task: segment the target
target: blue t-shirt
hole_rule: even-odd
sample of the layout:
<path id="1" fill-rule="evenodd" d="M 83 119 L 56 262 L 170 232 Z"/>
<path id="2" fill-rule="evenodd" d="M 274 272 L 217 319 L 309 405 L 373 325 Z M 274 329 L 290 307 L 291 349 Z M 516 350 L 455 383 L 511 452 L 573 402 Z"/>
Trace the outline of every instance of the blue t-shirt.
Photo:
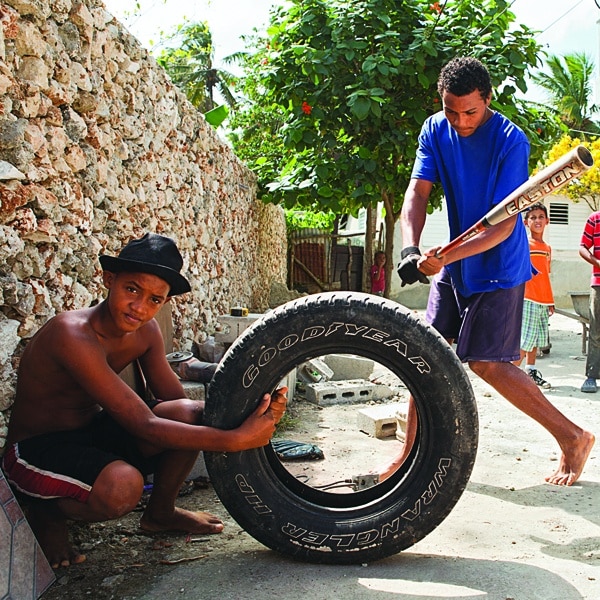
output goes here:
<path id="1" fill-rule="evenodd" d="M 529 143 L 523 131 L 502 115 L 496 112 L 470 136 L 460 137 L 450 125 L 443 112 L 439 112 L 426 119 L 420 134 L 417 154 L 411 178 L 441 183 L 445 194 L 451 239 L 456 238 L 477 222 L 494 206 L 528 179 Z M 482 253 L 453 263 L 447 267 L 458 290 L 464 296 L 504 288 L 510 288 L 529 280 L 531 276 L 531 267 L 526 229 L 521 219 L 517 219 L 513 232 L 505 241 Z"/>

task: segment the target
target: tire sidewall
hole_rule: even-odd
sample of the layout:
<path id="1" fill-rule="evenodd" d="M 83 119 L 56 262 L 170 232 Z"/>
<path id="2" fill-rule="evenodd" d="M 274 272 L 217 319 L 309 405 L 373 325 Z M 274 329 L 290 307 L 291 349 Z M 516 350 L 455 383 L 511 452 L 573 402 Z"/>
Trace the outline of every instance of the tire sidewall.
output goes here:
<path id="1" fill-rule="evenodd" d="M 274 550 L 310 561 L 341 564 L 365 562 L 393 554 L 410 546 L 433 530 L 448 514 L 464 490 L 473 466 L 477 444 L 477 413 L 472 389 L 464 369 L 447 343 L 428 325 L 408 309 L 388 300 L 366 294 L 335 292 L 306 297 L 286 304 L 267 314 L 245 331 L 226 353 L 209 387 L 205 423 L 223 429 L 234 429 L 252 412 L 263 394 L 274 389 L 288 372 L 304 361 L 328 354 L 353 354 L 374 360 L 398 375 L 414 397 L 419 416 L 420 431 L 413 466 L 405 472 L 363 492 L 342 495 L 317 492 L 291 479 L 276 458 L 270 446 L 236 453 L 206 453 L 205 458 L 211 481 L 224 505 L 239 524 L 258 540 Z"/>

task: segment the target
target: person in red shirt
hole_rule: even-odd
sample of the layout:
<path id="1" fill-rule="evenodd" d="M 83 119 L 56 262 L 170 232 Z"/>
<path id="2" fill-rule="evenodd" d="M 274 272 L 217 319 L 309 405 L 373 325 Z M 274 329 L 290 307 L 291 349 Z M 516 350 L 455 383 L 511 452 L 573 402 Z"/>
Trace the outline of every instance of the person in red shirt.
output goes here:
<path id="1" fill-rule="evenodd" d="M 544 231 L 549 222 L 547 209 L 543 203 L 537 203 L 530 206 L 524 216 L 524 221 L 530 232 L 529 246 L 531 262 L 537 273 L 526 283 L 525 288 L 520 349 L 520 358 L 515 364 L 519 365 L 526 359 L 525 370 L 537 385 L 546 389 L 551 388 L 551 384 L 543 378 L 541 374 L 536 368 L 537 349 L 549 346 L 549 317 L 554 311 L 554 302 L 550 279 L 551 248 L 543 239 Z"/>
<path id="2" fill-rule="evenodd" d="M 590 308 L 589 339 L 586 366 L 586 378 L 580 390 L 586 393 L 595 393 L 597 389 L 596 381 L 600 375 L 600 210 L 591 214 L 587 219 L 582 236 L 579 251 L 580 256 L 593 267 L 591 279 Z"/>
<path id="3" fill-rule="evenodd" d="M 375 255 L 373 264 L 370 271 L 371 283 L 371 293 L 376 295 L 383 296 L 386 287 L 385 270 L 386 256 L 383 251 L 378 251 Z"/>

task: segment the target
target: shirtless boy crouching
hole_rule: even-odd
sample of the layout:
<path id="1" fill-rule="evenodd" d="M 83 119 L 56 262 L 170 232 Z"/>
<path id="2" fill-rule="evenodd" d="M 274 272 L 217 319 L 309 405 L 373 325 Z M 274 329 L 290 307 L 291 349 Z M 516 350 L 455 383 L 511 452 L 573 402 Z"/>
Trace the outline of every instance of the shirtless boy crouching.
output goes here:
<path id="1" fill-rule="evenodd" d="M 163 340 L 155 315 L 170 297 L 190 291 L 190 284 L 180 273 L 183 261 L 174 241 L 158 234 L 147 234 L 125 246 L 118 257 L 100 256 L 104 284 L 108 290 L 107 298 L 94 307 L 60 313 L 48 321 L 29 342 L 19 365 L 16 399 L 11 414 L 2 468 L 13 487 L 34 499 L 28 509 L 30 525 L 53 568 L 81 562 L 86 559 L 69 545 L 67 520 L 100 521 L 121 517 L 135 509 L 142 495 L 145 475 L 154 472 L 153 489 L 139 526 L 150 532 L 173 530 L 201 534 L 222 532 L 223 522 L 210 513 L 189 511 L 174 507 L 178 492 L 201 450 L 233 452 L 267 445 L 286 408 L 286 388 L 281 388 L 272 396 L 265 394 L 255 411 L 235 430 L 222 430 L 202 425 L 203 403 L 185 398 L 184 388 L 166 360 Z M 117 375 L 136 358 L 155 397 L 161 399 L 150 406 Z"/>

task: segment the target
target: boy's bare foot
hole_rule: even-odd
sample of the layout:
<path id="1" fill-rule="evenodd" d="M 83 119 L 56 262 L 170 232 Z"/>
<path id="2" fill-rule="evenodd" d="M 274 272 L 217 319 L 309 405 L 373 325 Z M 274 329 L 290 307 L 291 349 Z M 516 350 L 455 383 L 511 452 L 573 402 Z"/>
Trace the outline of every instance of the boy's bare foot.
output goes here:
<path id="1" fill-rule="evenodd" d="M 556 485 L 571 486 L 579 479 L 595 441 L 595 437 L 591 432 L 584 431 L 578 441 L 568 452 L 564 451 L 558 468 L 552 475 L 545 478 L 546 482 Z"/>
<path id="2" fill-rule="evenodd" d="M 178 508 L 175 508 L 173 512 L 169 515 L 164 517 L 152 517 L 145 512 L 140 521 L 140 528 L 148 532 L 154 532 L 177 531 L 188 533 L 205 534 L 216 534 L 222 532 L 224 527 L 223 522 L 218 517 L 206 512 L 193 512 Z"/>
<path id="3" fill-rule="evenodd" d="M 80 564 L 86 560 L 86 556 L 75 551 L 71 546 L 68 539 L 66 524 L 64 530 L 65 534 L 63 537 L 58 531 L 54 532 L 52 527 L 43 532 L 36 532 L 36 537 L 49 563 L 54 570 L 60 567 L 67 567 L 76 564 Z"/>
<path id="4" fill-rule="evenodd" d="M 33 532 L 51 567 L 55 569 L 81 563 L 86 560 L 86 556 L 73 549 L 69 541 L 67 523 L 66 519 L 50 505 L 50 501 L 44 501 L 49 504 L 45 507 L 42 502 L 35 502 L 27 509 L 27 516 Z"/>

